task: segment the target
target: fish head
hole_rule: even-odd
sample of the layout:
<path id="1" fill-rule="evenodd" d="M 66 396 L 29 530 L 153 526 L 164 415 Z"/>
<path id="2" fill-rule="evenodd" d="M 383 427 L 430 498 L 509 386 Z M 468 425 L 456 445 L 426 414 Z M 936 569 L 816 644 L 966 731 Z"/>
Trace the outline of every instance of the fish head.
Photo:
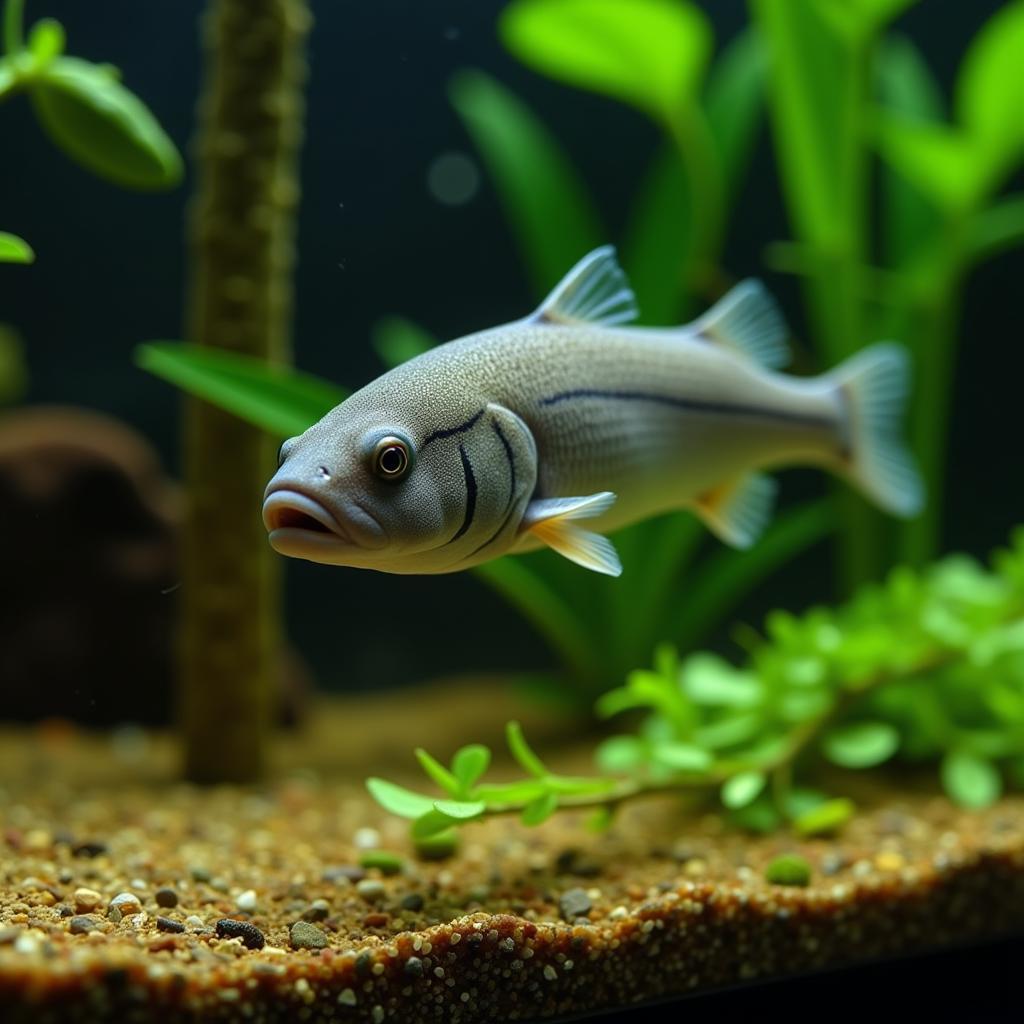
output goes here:
<path id="1" fill-rule="evenodd" d="M 515 532 L 536 479 L 535 460 L 519 457 L 520 465 L 510 470 L 510 445 L 506 432 L 504 444 L 490 407 L 480 406 L 459 419 L 463 412 L 425 401 L 422 412 L 411 414 L 380 396 L 370 401 L 359 391 L 309 429 L 282 444 L 278 470 L 267 486 L 262 513 L 272 547 L 284 555 L 325 563 L 400 573 L 431 573 L 455 571 L 503 553 L 515 539 Z"/>

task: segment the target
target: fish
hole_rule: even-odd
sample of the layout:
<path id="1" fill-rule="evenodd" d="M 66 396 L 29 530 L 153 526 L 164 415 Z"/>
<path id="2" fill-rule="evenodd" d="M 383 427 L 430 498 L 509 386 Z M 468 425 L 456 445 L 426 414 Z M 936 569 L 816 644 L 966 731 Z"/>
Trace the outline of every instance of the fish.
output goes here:
<path id="1" fill-rule="evenodd" d="M 921 510 L 925 494 L 912 457 L 900 437 L 900 420 L 910 384 L 906 350 L 892 341 L 873 344 L 822 376 L 798 377 L 781 373 L 788 360 L 787 327 L 773 298 L 756 278 L 742 281 L 695 321 L 676 327 L 636 327 L 637 301 L 611 245 L 586 254 L 533 313 L 521 320 L 468 335 L 420 354 L 356 391 L 300 435 L 285 441 L 264 498 L 263 515 L 271 546 L 283 556 L 399 574 L 438 574 L 463 570 L 507 554 L 547 547 L 588 570 L 616 577 L 623 569 L 608 532 L 675 509 L 692 511 L 721 541 L 740 549 L 753 545 L 770 520 L 777 489 L 769 470 L 792 466 L 816 466 L 845 478 L 887 512 L 906 518 Z"/>

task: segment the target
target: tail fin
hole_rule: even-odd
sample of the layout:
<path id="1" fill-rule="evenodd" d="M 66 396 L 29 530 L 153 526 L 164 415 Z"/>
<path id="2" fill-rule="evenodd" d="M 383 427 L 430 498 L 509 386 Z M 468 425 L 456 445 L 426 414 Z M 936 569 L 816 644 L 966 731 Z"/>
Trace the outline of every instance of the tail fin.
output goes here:
<path id="1" fill-rule="evenodd" d="M 898 516 L 911 517 L 919 513 L 924 501 L 924 489 L 912 456 L 900 437 L 900 424 L 909 389 L 909 361 L 905 348 L 893 343 L 881 343 L 863 350 L 848 360 L 829 375 L 843 396 L 847 410 L 848 441 L 851 453 L 850 475 L 882 508 Z"/>

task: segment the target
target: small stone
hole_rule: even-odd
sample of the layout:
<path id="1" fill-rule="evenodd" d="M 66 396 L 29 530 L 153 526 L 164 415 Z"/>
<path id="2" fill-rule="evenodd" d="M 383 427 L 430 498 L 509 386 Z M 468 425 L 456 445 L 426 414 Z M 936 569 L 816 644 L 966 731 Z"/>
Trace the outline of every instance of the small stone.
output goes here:
<path id="1" fill-rule="evenodd" d="M 592 908 L 592 900 L 584 889 L 578 887 L 566 891 L 559 898 L 559 907 L 564 920 L 571 922 L 577 918 L 586 916 Z"/>
<path id="2" fill-rule="evenodd" d="M 549 964 L 544 966 L 543 973 L 546 980 L 553 981 L 558 978 L 557 972 L 553 966 Z"/>
<path id="3" fill-rule="evenodd" d="M 356 865 L 339 865 L 325 869 L 322 875 L 322 879 L 327 882 L 333 883 L 346 882 L 358 882 L 366 877 L 366 871 L 362 868 Z"/>
<path id="4" fill-rule="evenodd" d="M 128 916 L 139 913 L 142 909 L 141 903 L 138 897 L 133 893 L 127 891 L 118 894 L 111 900 L 108 906 L 108 917 L 111 910 L 117 910 L 122 917 Z"/>
<path id="5" fill-rule="evenodd" d="M 215 930 L 218 936 L 224 938 L 240 938 L 243 945 L 250 949 L 262 949 L 265 945 L 265 937 L 259 929 L 249 922 L 236 920 L 224 917 L 216 922 Z"/>
<path id="6" fill-rule="evenodd" d="M 381 843 L 381 838 L 380 834 L 376 829 L 365 827 L 357 830 L 354 837 L 354 843 L 357 848 L 363 850 L 372 850 L 378 848 Z"/>
<path id="7" fill-rule="evenodd" d="M 320 898 L 314 900 L 302 915 L 303 920 L 313 922 L 326 920 L 330 913 L 330 905 L 326 899 Z"/>
<path id="8" fill-rule="evenodd" d="M 418 912 L 422 910 L 425 902 L 421 894 L 415 892 L 408 894 L 401 899 L 400 904 L 402 909 Z"/>
<path id="9" fill-rule="evenodd" d="M 204 920 L 196 915 L 189 915 L 184 922 L 187 928 L 194 931 L 202 931 L 207 929 L 207 926 Z"/>
<path id="10" fill-rule="evenodd" d="M 351 988 L 345 988 L 339 995 L 337 1000 L 340 1005 L 349 1006 L 351 1007 L 357 1005 L 357 998 L 353 989 Z"/>
<path id="11" fill-rule="evenodd" d="M 194 882 L 208 883 L 212 877 L 210 872 L 206 867 L 199 865 L 191 865 L 188 869 L 190 875 Z"/>
<path id="12" fill-rule="evenodd" d="M 23 933 L 23 929 L 18 927 L 8 927 L 0 929 L 0 945 L 13 944 Z"/>
<path id="13" fill-rule="evenodd" d="M 390 915 L 384 912 L 377 911 L 366 915 L 363 920 L 364 927 L 371 928 L 383 928 L 387 926 L 390 920 Z"/>
<path id="14" fill-rule="evenodd" d="M 163 932 L 178 933 L 184 933 L 187 927 L 181 922 L 162 916 L 156 916 L 156 925 L 158 930 Z"/>
<path id="15" fill-rule="evenodd" d="M 901 871 L 905 865 L 905 860 L 903 856 L 898 853 L 891 851 L 882 851 L 875 856 L 875 864 L 880 870 L 887 871 Z"/>
<path id="16" fill-rule="evenodd" d="M 311 923 L 300 919 L 292 925 L 290 931 L 291 946 L 296 949 L 321 949 L 328 946 L 328 940 L 324 932 Z"/>
<path id="17" fill-rule="evenodd" d="M 707 870 L 707 862 L 700 858 L 692 858 L 685 862 L 683 869 L 683 873 L 689 877 L 699 877 L 705 874 Z"/>
<path id="18" fill-rule="evenodd" d="M 158 906 L 165 908 L 173 908 L 177 906 L 179 902 L 179 898 L 176 890 L 168 887 L 158 889 L 155 893 L 155 900 Z"/>
<path id="19" fill-rule="evenodd" d="M 69 922 L 69 931 L 73 934 L 85 934 L 99 929 L 99 923 L 97 919 L 91 916 L 73 916 Z"/>
<path id="20" fill-rule="evenodd" d="M 102 897 L 100 893 L 90 888 L 81 887 L 75 890 L 72 896 L 73 904 L 76 911 L 80 913 L 88 913 L 98 908 L 102 901 Z"/>
<path id="21" fill-rule="evenodd" d="M 424 976 L 424 967 L 422 959 L 413 955 L 406 962 L 403 967 L 403 972 L 407 977 L 418 978 Z"/>
<path id="22" fill-rule="evenodd" d="M 73 855 L 79 857 L 94 858 L 102 855 L 106 853 L 108 848 L 105 843 L 97 841 L 86 841 L 75 844 L 72 848 Z"/>
<path id="23" fill-rule="evenodd" d="M 777 857 L 769 863 L 765 870 L 765 877 L 769 882 L 780 885 L 797 886 L 805 886 L 809 884 L 811 876 L 811 867 L 803 857 L 793 854 L 785 854 Z"/>
<path id="24" fill-rule="evenodd" d="M 258 905 L 258 900 L 256 892 L 251 889 L 243 892 L 236 898 L 236 905 L 238 910 L 245 913 L 254 913 Z"/>
<path id="25" fill-rule="evenodd" d="M 359 895 L 364 899 L 371 902 L 381 899 L 386 895 L 386 888 L 382 882 L 376 879 L 363 879 L 356 884 L 356 888 Z"/>
<path id="26" fill-rule="evenodd" d="M 22 955 L 31 956 L 38 954 L 42 948 L 42 944 L 37 934 L 23 931 L 14 941 L 13 948 L 15 952 Z"/>

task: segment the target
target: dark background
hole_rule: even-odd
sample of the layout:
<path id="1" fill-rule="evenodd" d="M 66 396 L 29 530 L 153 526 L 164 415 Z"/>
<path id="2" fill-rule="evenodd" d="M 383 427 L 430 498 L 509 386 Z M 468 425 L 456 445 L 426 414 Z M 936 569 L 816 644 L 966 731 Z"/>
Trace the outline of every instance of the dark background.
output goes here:
<path id="1" fill-rule="evenodd" d="M 299 366 L 356 387 L 381 371 L 369 347 L 370 327 L 384 313 L 405 314 L 445 338 L 521 316 L 535 303 L 486 175 L 474 200 L 459 207 L 441 205 L 427 191 L 427 168 L 441 152 L 474 152 L 446 98 L 445 83 L 459 67 L 481 67 L 512 87 L 553 128 L 588 181 L 615 242 L 658 137 L 641 116 L 608 101 L 555 84 L 526 70 L 504 52 L 494 35 L 499 0 L 314 0 L 296 295 L 295 349 Z M 30 402 L 78 403 L 111 412 L 135 425 L 158 446 L 172 471 L 178 472 L 178 396 L 172 388 L 132 367 L 130 352 L 140 340 L 179 337 L 182 323 L 184 213 L 192 181 L 166 196 L 124 193 L 72 165 L 43 137 L 23 96 L 0 105 L 0 228 L 24 235 L 38 252 L 37 264 L 0 273 L 0 318 L 17 326 L 26 341 L 31 374 Z M 447 672 L 544 665 L 548 655 L 526 625 L 471 576 L 400 577 L 293 562 L 288 567 L 290 635 L 326 687 L 373 687 Z M 1022 369 L 1019 288 L 1024 262 L 1016 252 L 987 265 L 969 282 L 962 328 L 947 499 L 946 545 L 983 554 L 1003 540 L 1024 509 L 1018 404 Z M 119 65 L 126 83 L 146 101 L 187 156 L 199 86 L 198 0 L 29 0 L 28 20 L 50 14 L 65 23 L 70 54 Z M 788 235 L 766 131 L 762 137 L 733 221 L 726 261 L 732 274 L 765 276 L 798 331 L 802 325 L 794 281 L 764 272 L 759 256 L 765 243 Z M 914 37 L 947 90 L 968 40 L 999 3 L 925 0 L 900 19 L 896 28 Z M 830 597 L 824 559 L 805 559 L 755 596 L 744 613 L 756 616 L 773 602 L 805 603 Z M 703 3 L 721 45 L 746 22 L 746 7 L 740 0 Z"/>

